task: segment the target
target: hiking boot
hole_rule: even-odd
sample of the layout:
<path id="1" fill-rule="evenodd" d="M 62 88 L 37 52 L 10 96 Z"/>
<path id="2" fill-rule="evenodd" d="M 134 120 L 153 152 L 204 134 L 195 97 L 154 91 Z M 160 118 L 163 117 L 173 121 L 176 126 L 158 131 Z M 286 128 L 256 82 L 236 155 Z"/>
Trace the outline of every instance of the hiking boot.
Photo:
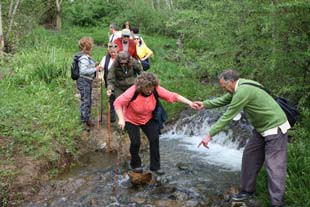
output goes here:
<path id="1" fill-rule="evenodd" d="M 232 200 L 235 201 L 243 201 L 254 196 L 254 192 L 250 192 L 242 191 L 237 194 L 232 195 Z"/>
<path id="2" fill-rule="evenodd" d="M 158 176 L 163 175 L 166 173 L 163 171 L 163 170 L 160 169 L 152 171 L 153 172 L 157 175 L 160 175 Z"/>
<path id="3" fill-rule="evenodd" d="M 90 127 L 94 127 L 95 125 L 89 118 L 86 123 L 87 126 Z"/>
<path id="4" fill-rule="evenodd" d="M 283 205 L 271 205 L 271 207 L 285 207 L 284 203 Z"/>

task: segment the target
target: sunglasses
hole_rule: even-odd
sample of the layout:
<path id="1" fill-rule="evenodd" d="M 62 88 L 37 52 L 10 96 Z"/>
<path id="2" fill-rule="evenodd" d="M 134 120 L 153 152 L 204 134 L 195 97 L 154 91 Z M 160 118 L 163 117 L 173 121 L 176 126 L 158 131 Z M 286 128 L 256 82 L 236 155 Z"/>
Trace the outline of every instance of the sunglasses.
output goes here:
<path id="1" fill-rule="evenodd" d="M 119 46 L 116 45 L 112 46 L 114 45 L 109 45 L 108 48 L 117 48 Z"/>
<path id="2" fill-rule="evenodd" d="M 127 38 L 131 37 L 128 35 L 123 35 L 123 37 Z"/>
<path id="3" fill-rule="evenodd" d="M 134 40 L 139 40 L 139 38 L 134 38 Z"/>
<path id="4" fill-rule="evenodd" d="M 129 63 L 127 62 L 120 62 L 120 65 L 127 65 Z"/>

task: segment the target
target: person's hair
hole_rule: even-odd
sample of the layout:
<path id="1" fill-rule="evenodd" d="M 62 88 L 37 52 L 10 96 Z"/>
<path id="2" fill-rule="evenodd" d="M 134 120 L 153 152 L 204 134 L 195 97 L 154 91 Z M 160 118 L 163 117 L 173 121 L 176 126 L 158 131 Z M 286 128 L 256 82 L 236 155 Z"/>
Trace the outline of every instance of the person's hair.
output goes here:
<path id="1" fill-rule="evenodd" d="M 131 30 L 134 34 L 139 34 L 139 28 L 137 27 L 132 27 Z"/>
<path id="2" fill-rule="evenodd" d="M 114 23 L 111 23 L 109 27 L 113 28 L 114 30 L 118 30 L 118 28 L 117 24 L 113 22 Z"/>
<path id="3" fill-rule="evenodd" d="M 237 81 L 239 78 L 239 76 L 238 72 L 232 69 L 228 69 L 224 71 L 218 76 L 219 80 L 222 79 L 226 82 L 232 81 L 230 80 Z"/>
<path id="4" fill-rule="evenodd" d="M 79 41 L 78 43 L 79 49 L 87 54 L 90 54 L 90 52 L 93 47 L 94 42 L 92 38 L 90 37 L 82 37 Z"/>
<path id="5" fill-rule="evenodd" d="M 120 51 L 116 57 L 114 63 L 113 63 L 115 67 L 121 67 L 121 63 L 120 65 L 121 60 L 127 60 L 129 68 L 132 64 L 133 59 L 127 52 L 123 51 Z"/>
<path id="6" fill-rule="evenodd" d="M 136 33 L 133 37 L 134 39 L 138 38 L 139 40 L 138 44 L 139 42 L 139 46 L 143 45 L 142 44 L 142 42 L 141 37 L 137 34 Z"/>
<path id="7" fill-rule="evenodd" d="M 123 24 L 122 29 L 128 28 L 126 27 L 126 23 L 129 23 L 128 24 L 129 30 L 131 30 L 131 26 L 129 21 L 125 21 L 127 22 L 123 22 L 125 23 Z"/>
<path id="8" fill-rule="evenodd" d="M 148 72 L 143 72 L 135 79 L 134 83 L 136 87 L 136 89 L 138 93 L 142 93 L 142 91 L 143 89 L 148 87 L 153 86 L 156 88 L 159 84 L 159 80 L 154 73 Z"/>

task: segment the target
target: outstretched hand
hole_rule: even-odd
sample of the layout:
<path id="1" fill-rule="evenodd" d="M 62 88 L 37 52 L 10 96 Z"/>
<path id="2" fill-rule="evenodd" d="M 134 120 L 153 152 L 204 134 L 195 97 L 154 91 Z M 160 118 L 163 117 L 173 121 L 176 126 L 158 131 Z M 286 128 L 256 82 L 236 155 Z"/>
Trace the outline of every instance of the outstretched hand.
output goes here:
<path id="1" fill-rule="evenodd" d="M 196 109 L 197 110 L 199 106 L 197 103 L 193 102 L 192 102 L 189 104 L 192 109 Z"/>
<path id="2" fill-rule="evenodd" d="M 202 110 L 200 109 L 204 108 L 203 102 L 199 101 L 194 101 L 193 103 L 195 104 L 196 108 L 194 109 L 198 110 Z"/>
<path id="3" fill-rule="evenodd" d="M 211 138 L 210 134 L 207 134 L 206 137 L 204 137 L 200 143 L 199 143 L 197 147 L 198 147 L 198 148 L 202 145 L 207 148 L 209 148 L 208 145 L 208 144 L 211 139 Z"/>

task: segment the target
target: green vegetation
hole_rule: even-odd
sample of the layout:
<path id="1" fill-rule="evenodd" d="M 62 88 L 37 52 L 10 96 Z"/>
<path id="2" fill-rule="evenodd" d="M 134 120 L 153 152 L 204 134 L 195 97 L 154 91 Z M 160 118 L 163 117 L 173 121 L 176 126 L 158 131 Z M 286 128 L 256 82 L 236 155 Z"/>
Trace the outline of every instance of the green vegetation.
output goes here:
<path id="1" fill-rule="evenodd" d="M 288 172 L 286 198 L 287 206 L 309 206 L 310 187 L 310 153 L 309 149 L 310 123 L 310 81 L 309 77 L 310 49 L 310 21 L 309 17 L 310 5 L 307 0 L 261 1 L 245 0 L 241 1 L 215 0 L 206 1 L 176 0 L 169 6 L 166 1 L 136 0 L 130 3 L 125 0 L 112 0 L 108 1 L 92 0 L 63 1 L 62 6 L 63 23 L 61 32 L 45 29 L 37 24 L 46 26 L 54 23 L 54 1 L 48 0 L 33 1 L 24 0 L 19 7 L 12 33 L 5 38 L 5 49 L 7 53 L 0 58 L 0 150 L 0 166 L 14 165 L 13 155 L 18 154 L 47 162 L 50 169 L 55 168 L 63 153 L 76 158 L 79 154 L 77 146 L 80 139 L 81 127 L 79 123 L 79 110 L 75 97 L 75 85 L 68 75 L 73 54 L 77 51 L 77 42 L 81 36 L 90 36 L 94 38 L 96 46 L 93 52 L 94 59 L 99 61 L 106 51 L 105 45 L 107 40 L 108 24 L 113 21 L 120 25 L 128 19 L 132 25 L 139 26 L 142 36 L 155 54 L 150 71 L 155 72 L 161 80 L 162 85 L 191 99 L 201 100 L 213 95 L 219 94 L 219 89 L 214 84 L 219 73 L 228 67 L 237 69 L 243 77 L 254 79 L 262 83 L 275 94 L 285 96 L 298 106 L 301 112 L 301 118 L 295 129 L 290 131 L 293 141 L 289 146 Z M 0 205 L 9 207 L 10 195 L 10 185 L 17 174 L 15 169 L 0 169 Z M 264 207 L 269 203 L 266 188 L 266 174 L 261 172 L 258 182 L 259 199 Z M 165 104 L 171 121 L 185 107 L 180 104 Z M 3 1 L 2 6 L 2 14 L 7 13 L 10 1 Z M 7 30 L 8 17 L 3 15 L 4 34 Z M 180 44 L 177 48 L 177 38 Z"/>

